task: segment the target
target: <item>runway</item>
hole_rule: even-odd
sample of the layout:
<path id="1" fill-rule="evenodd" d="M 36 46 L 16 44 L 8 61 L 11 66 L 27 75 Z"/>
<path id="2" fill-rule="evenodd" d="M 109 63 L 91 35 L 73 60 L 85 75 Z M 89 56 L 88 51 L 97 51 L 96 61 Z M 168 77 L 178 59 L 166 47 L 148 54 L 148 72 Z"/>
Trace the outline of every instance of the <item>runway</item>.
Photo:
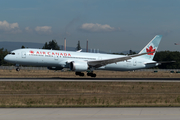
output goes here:
<path id="1" fill-rule="evenodd" d="M 0 108 L 0 119 L 3 120 L 52 120 L 117 120 L 121 119 L 126 120 L 179 120 L 180 116 L 180 108 L 168 108 L 164 107 L 166 108 Z"/>
<path id="2" fill-rule="evenodd" d="M 180 82 L 180 78 L 0 78 L 0 81 L 52 81 L 67 82 Z"/>

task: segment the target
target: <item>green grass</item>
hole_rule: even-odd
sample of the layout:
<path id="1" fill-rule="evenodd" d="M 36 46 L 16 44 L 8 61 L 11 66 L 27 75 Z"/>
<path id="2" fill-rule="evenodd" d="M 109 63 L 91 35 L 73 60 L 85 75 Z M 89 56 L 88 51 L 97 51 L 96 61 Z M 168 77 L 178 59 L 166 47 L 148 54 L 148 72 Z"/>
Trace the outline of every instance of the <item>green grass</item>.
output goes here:
<path id="1" fill-rule="evenodd" d="M 12 82 L 8 81 L 6 82 L 0 82 L 0 107 L 116 107 L 120 107 L 127 106 L 125 107 L 134 106 L 180 106 L 180 83 L 168 82 L 169 83 L 163 82 L 164 83 L 142 82 L 141 83 L 135 82 L 34 82 L 36 81 L 28 82 Z"/>
<path id="2" fill-rule="evenodd" d="M 75 75 L 75 72 L 69 71 L 64 72 L 58 71 L 42 70 L 20 70 L 18 73 L 17 71 L 12 69 L 13 70 L 0 70 L 0 78 L 83 78 Z M 132 72 L 126 71 L 128 72 L 114 71 L 93 71 L 97 74 L 96 78 L 180 78 L 180 74 L 178 73 L 171 73 L 170 71 L 154 73 L 152 70 L 152 72 L 138 71 Z M 86 76 L 86 72 L 84 78 L 92 78 L 88 76 Z"/>

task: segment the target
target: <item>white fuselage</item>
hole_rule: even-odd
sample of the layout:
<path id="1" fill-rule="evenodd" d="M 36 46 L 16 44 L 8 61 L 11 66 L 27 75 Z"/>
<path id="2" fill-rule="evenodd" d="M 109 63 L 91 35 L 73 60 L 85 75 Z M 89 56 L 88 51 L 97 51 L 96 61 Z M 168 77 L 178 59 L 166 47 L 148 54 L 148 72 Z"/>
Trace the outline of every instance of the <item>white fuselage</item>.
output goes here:
<path id="1" fill-rule="evenodd" d="M 11 52 L 11 54 L 8 54 L 4 59 L 8 62 L 21 65 L 41 66 L 50 67 L 56 67 L 69 68 L 68 63 L 74 61 L 83 62 L 85 61 L 102 60 L 120 57 L 124 57 L 124 55 L 120 55 L 104 54 L 97 53 L 77 52 L 67 51 L 55 50 L 35 49 L 19 49 Z M 147 62 L 151 62 L 153 61 L 148 61 L 140 56 L 138 57 L 132 58 L 132 59 L 119 62 L 106 65 L 98 68 L 99 69 L 103 70 L 107 70 L 126 71 L 139 69 L 153 67 L 158 65 L 156 64 L 150 64 L 146 65 L 145 63 Z"/>

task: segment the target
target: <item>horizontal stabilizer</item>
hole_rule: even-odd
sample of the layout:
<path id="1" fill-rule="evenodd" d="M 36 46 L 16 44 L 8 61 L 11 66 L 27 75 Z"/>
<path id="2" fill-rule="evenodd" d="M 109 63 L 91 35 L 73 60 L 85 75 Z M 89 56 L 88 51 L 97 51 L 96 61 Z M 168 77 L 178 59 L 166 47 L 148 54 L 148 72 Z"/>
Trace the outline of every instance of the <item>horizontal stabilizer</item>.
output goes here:
<path id="1" fill-rule="evenodd" d="M 159 63 L 157 64 L 169 63 L 173 63 L 177 61 L 151 61 L 153 62 L 148 62 L 143 64 L 154 64 Z"/>

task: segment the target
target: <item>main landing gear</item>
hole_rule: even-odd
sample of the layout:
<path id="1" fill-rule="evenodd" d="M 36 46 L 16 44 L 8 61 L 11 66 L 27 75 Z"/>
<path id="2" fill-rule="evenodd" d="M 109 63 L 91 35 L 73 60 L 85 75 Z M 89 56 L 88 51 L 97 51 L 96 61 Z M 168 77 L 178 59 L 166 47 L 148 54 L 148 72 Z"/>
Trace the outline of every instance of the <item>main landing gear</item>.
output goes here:
<path id="1" fill-rule="evenodd" d="M 75 74 L 80 76 L 84 76 L 84 73 L 78 72 L 75 73 Z"/>
<path id="2" fill-rule="evenodd" d="M 96 73 L 95 75 L 93 72 L 89 72 L 88 71 L 87 76 L 96 77 Z M 75 72 L 75 74 L 80 76 L 84 76 L 84 73 L 79 72 Z"/>
<path id="3" fill-rule="evenodd" d="M 92 73 L 93 72 L 89 72 L 88 71 L 87 76 L 96 77 L 96 74 Z"/>

